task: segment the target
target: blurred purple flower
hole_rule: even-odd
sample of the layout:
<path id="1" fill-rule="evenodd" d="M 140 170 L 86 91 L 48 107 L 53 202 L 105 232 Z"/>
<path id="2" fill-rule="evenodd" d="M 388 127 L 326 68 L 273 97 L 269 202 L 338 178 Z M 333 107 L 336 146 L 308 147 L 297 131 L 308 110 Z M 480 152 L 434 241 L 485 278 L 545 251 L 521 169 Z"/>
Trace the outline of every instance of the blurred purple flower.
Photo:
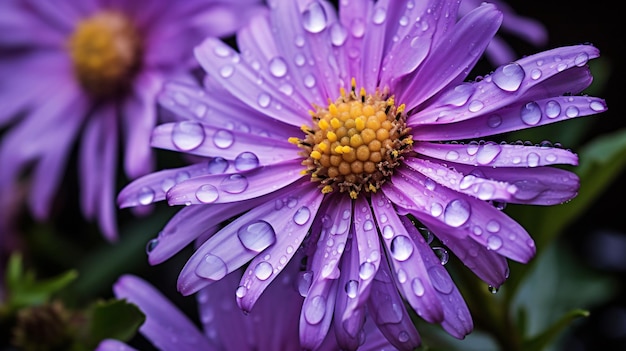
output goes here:
<path id="1" fill-rule="evenodd" d="M 300 319 L 301 342 L 307 348 L 314 349 L 326 336 L 331 324 L 342 325 L 334 330 L 341 348 L 355 350 L 367 307 L 382 333 L 399 349 L 411 349 L 417 337 L 404 307 L 403 299 L 426 321 L 440 324 L 452 335 L 461 339 L 474 328 L 468 308 L 438 256 L 429 245 L 432 233 L 483 281 L 497 288 L 508 276 L 507 258 L 527 263 L 535 254 L 535 244 L 525 229 L 500 210 L 505 203 L 551 205 L 568 201 L 576 195 L 580 182 L 575 174 L 550 165 L 578 163 L 575 153 L 548 144 L 500 143 L 475 139 L 603 112 L 607 107 L 602 99 L 578 95 L 593 81 L 586 63 L 600 54 L 594 46 L 582 45 L 559 48 L 530 56 L 500 67 L 480 81 L 464 81 L 498 29 L 503 16 L 492 4 L 484 4 L 457 21 L 458 1 L 416 1 L 340 2 L 339 14 L 325 1 L 275 1 L 269 14 L 255 17 L 236 34 L 239 53 L 217 39 L 209 38 L 196 48 L 196 57 L 208 74 L 203 90 L 182 83 L 166 83 L 159 102 L 186 120 L 161 125 L 153 130 L 152 146 L 204 157 L 208 160 L 178 169 L 165 170 L 140 178 L 123 189 L 118 198 L 121 208 L 166 200 L 172 205 L 186 205 L 147 246 L 151 265 L 163 262 L 200 236 L 210 237 L 193 254 L 179 276 L 178 289 L 187 296 L 247 264 L 236 295 L 239 306 L 247 312 L 298 250 L 307 256 L 303 287 L 306 292 Z M 223 229 L 216 225 L 235 216 Z"/>
<path id="2" fill-rule="evenodd" d="M 146 316 L 146 320 L 139 330 L 157 348 L 164 351 L 218 351 L 275 351 L 301 351 L 298 330 L 298 318 L 303 299 L 297 290 L 296 281 L 298 262 L 294 263 L 272 284 L 268 288 L 267 294 L 263 295 L 250 313 L 244 314 L 237 306 L 232 294 L 235 290 L 241 277 L 241 270 L 228 275 L 220 281 L 199 291 L 197 298 L 202 331 L 162 294 L 147 282 L 136 276 L 126 275 L 120 278 L 114 286 L 114 292 L 116 297 L 137 305 Z M 376 328 L 372 321 L 366 323 L 364 332 L 361 336 L 362 345 L 358 349 L 376 351 L 395 350 Z M 109 339 L 101 342 L 96 351 L 112 351 L 133 350 L 135 349 L 117 340 Z M 339 349 L 331 333 L 317 350 L 335 351 Z"/>
<path id="3" fill-rule="evenodd" d="M 53 198 L 63 177 L 75 143 L 80 144 L 77 156 L 79 173 L 81 209 L 87 219 L 97 218 L 102 232 L 110 239 L 116 239 L 115 200 L 118 158 L 118 144 L 123 143 L 124 167 L 126 176 L 132 180 L 153 170 L 153 158 L 149 143 L 150 133 L 157 120 L 156 96 L 165 78 L 190 79 L 190 69 L 198 64 L 190 60 L 193 47 L 208 35 L 219 36 L 231 34 L 261 8 L 258 0 L 195 0 L 176 2 L 166 0 L 146 1 L 103 0 L 71 1 L 3 0 L 0 5 L 0 88 L 0 126 L 9 126 L 0 144 L 0 205 L 16 207 L 11 194 L 23 172 L 32 170 L 29 200 L 30 210 L 37 220 L 49 217 Z M 7 227 L 11 218 L 2 214 L 0 223 Z"/>
<path id="4" fill-rule="evenodd" d="M 534 19 L 518 15 L 513 8 L 504 1 L 498 0 L 490 0 L 503 14 L 503 18 L 501 28 L 502 32 L 516 36 L 526 41 L 535 46 L 540 47 L 546 44 L 548 39 L 548 34 L 544 25 L 538 21 Z M 485 53 L 489 61 L 496 65 L 502 65 L 514 61 L 518 56 L 502 37 L 496 35 L 489 44 L 486 49 Z M 459 9 L 459 16 L 463 16 L 482 4 L 484 0 L 462 0 Z"/>

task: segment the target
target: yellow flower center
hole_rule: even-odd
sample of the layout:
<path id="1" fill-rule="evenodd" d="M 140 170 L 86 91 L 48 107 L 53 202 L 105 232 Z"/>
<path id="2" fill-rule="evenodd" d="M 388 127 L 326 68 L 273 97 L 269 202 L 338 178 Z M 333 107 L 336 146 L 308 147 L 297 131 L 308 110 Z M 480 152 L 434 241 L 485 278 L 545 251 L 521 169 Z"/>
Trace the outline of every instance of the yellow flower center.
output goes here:
<path id="1" fill-rule="evenodd" d="M 113 11 L 104 11 L 96 14 L 79 23 L 69 39 L 69 49 L 75 72 L 79 81 L 86 90 L 95 97 L 105 97 L 121 93 L 128 87 L 141 62 L 142 45 L 140 35 L 131 21 L 123 14 Z"/>
<path id="2" fill-rule="evenodd" d="M 413 141 L 405 122 L 404 104 L 396 106 L 393 95 L 387 98 L 387 94 L 377 90 L 374 94 L 368 94 L 362 87 L 357 95 L 355 79 L 352 79 L 352 88 L 349 94 L 342 88 L 340 92 L 341 96 L 334 102 L 330 102 L 327 107 L 316 107 L 315 111 L 310 111 L 313 121 L 313 127 L 302 126 L 306 136 L 302 139 L 293 137 L 288 141 L 299 146 L 305 159 L 302 164 L 306 167 L 305 173 L 310 173 L 312 181 L 319 182 L 322 193 L 329 193 L 334 191 L 347 192 L 354 200 L 361 191 L 376 192 L 391 175 L 405 154 L 411 150 Z"/>

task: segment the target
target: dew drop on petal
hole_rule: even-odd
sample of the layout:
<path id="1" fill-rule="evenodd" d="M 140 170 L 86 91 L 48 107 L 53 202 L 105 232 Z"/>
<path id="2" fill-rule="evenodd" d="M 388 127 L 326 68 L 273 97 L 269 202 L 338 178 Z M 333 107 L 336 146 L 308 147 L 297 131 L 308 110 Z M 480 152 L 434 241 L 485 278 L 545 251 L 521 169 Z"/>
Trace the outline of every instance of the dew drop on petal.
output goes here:
<path id="1" fill-rule="evenodd" d="M 594 111 L 596 112 L 603 111 L 607 108 L 606 107 L 601 101 L 595 100 L 590 103 L 590 108 Z"/>
<path id="2" fill-rule="evenodd" d="M 207 166 L 208 168 L 208 173 L 211 174 L 221 174 L 225 172 L 227 170 L 228 166 L 228 161 L 225 159 L 221 157 L 215 157 L 209 161 Z"/>
<path id="3" fill-rule="evenodd" d="M 425 292 L 425 288 L 423 283 L 421 279 L 419 278 L 414 278 L 411 283 L 411 288 L 414 294 L 419 297 L 423 296 Z"/>
<path id="4" fill-rule="evenodd" d="M 453 161 L 458 160 L 459 156 L 459 154 L 457 151 L 451 150 L 452 151 L 448 151 L 445 156 L 445 159 L 449 161 Z"/>
<path id="5" fill-rule="evenodd" d="M 318 33 L 322 31 L 326 28 L 328 19 L 324 8 L 320 3 L 316 1 L 309 4 L 309 5 L 302 15 L 302 22 L 304 29 L 311 33 Z"/>
<path id="6" fill-rule="evenodd" d="M 142 205 L 146 205 L 150 204 L 154 201 L 155 197 L 155 192 L 149 187 L 144 187 L 140 189 L 138 196 L 138 202 Z"/>
<path id="7" fill-rule="evenodd" d="M 525 77 L 525 73 L 523 69 L 519 64 L 515 63 L 511 63 L 506 65 L 498 67 L 494 72 L 492 76 L 493 83 L 501 89 L 505 91 L 513 92 L 519 89 Z"/>
<path id="8" fill-rule="evenodd" d="M 240 227 L 237 233 L 238 238 L 243 246 L 247 249 L 256 252 L 260 252 L 275 243 L 276 239 L 276 235 L 272 226 L 267 222 L 262 220 L 258 220 Z"/>
<path id="9" fill-rule="evenodd" d="M 306 297 L 308 293 L 310 287 L 312 283 L 313 276 L 313 272 L 311 271 L 303 271 L 298 273 L 297 286 L 298 291 L 302 297 Z"/>
<path id="10" fill-rule="evenodd" d="M 351 33 L 353 37 L 358 38 L 362 38 L 365 33 L 365 23 L 362 19 L 357 17 L 358 18 L 353 19 L 351 23 Z"/>
<path id="11" fill-rule="evenodd" d="M 386 9 L 380 7 L 375 10 L 372 18 L 372 22 L 375 24 L 381 24 L 385 21 L 387 12 L 386 13 Z"/>
<path id="12" fill-rule="evenodd" d="M 404 343 L 408 341 L 410 337 L 408 333 L 405 331 L 401 331 L 398 335 L 398 341 L 401 341 L 399 342 Z"/>
<path id="13" fill-rule="evenodd" d="M 476 159 L 479 164 L 484 165 L 491 163 L 500 153 L 501 149 L 500 145 L 493 143 L 487 143 L 480 146 L 478 151 L 476 155 Z"/>
<path id="14" fill-rule="evenodd" d="M 317 295 L 312 298 L 305 303 L 304 310 L 304 316 L 307 322 L 313 325 L 317 324 L 321 322 L 326 312 L 326 298 L 320 295 Z"/>
<path id="15" fill-rule="evenodd" d="M 236 157 L 234 162 L 235 168 L 239 171 L 245 171 L 253 169 L 259 167 L 259 159 L 254 153 L 245 151 L 241 153 Z"/>
<path id="16" fill-rule="evenodd" d="M 218 191 L 216 187 L 210 184 L 205 184 L 197 189 L 195 195 L 198 201 L 199 201 L 203 203 L 212 203 L 216 201 L 218 199 L 219 195 Z"/>
<path id="17" fill-rule="evenodd" d="M 539 106 L 536 102 L 529 102 L 522 107 L 520 114 L 521 118 L 524 123 L 528 125 L 533 126 L 538 124 L 541 118 L 542 114 L 541 110 Z"/>
<path id="18" fill-rule="evenodd" d="M 454 287 L 452 282 L 445 269 L 443 266 L 432 266 L 428 268 L 428 274 L 430 278 L 432 284 L 435 289 L 440 292 L 444 294 L 449 294 L 452 292 Z"/>
<path id="19" fill-rule="evenodd" d="M 336 22 L 331 25 L 330 30 L 330 35 L 331 43 L 335 46 L 340 46 L 344 44 L 347 38 L 348 34 L 347 30 L 341 23 L 337 22 Z"/>
<path id="20" fill-rule="evenodd" d="M 158 246 L 159 242 L 158 238 L 152 238 L 146 245 L 146 253 L 149 254 Z"/>
<path id="21" fill-rule="evenodd" d="M 394 233 L 394 232 L 393 228 L 389 225 L 385 225 L 383 228 L 382 233 L 383 238 L 387 239 L 391 239 L 393 237 Z"/>
<path id="22" fill-rule="evenodd" d="M 176 183 L 174 179 L 170 178 L 165 178 L 161 183 L 161 188 L 163 192 L 166 192 L 170 190 Z"/>
<path id="23" fill-rule="evenodd" d="M 235 295 L 236 293 L 236 297 L 241 299 L 242 298 L 246 296 L 248 290 L 247 288 L 243 286 L 239 286 L 236 290 Z"/>
<path id="24" fill-rule="evenodd" d="M 492 233 L 496 233 L 500 231 L 501 227 L 500 223 L 498 221 L 494 220 L 490 220 L 487 224 L 485 228 L 488 231 Z"/>
<path id="25" fill-rule="evenodd" d="M 359 277 L 363 280 L 367 280 L 371 278 L 374 274 L 376 270 L 376 268 L 374 264 L 370 262 L 365 262 L 360 265 L 359 272 Z"/>
<path id="26" fill-rule="evenodd" d="M 295 223 L 299 225 L 303 225 L 307 223 L 311 217 L 311 213 L 308 207 L 304 206 L 299 209 L 298 209 L 294 215 L 293 219 Z"/>
<path id="27" fill-rule="evenodd" d="M 495 235 L 492 235 L 488 237 L 487 242 L 487 248 L 491 250 L 497 250 L 501 248 L 503 244 L 503 242 L 501 238 L 499 236 Z"/>
<path id="28" fill-rule="evenodd" d="M 257 264 L 254 269 L 254 274 L 258 279 L 263 281 L 266 280 L 272 275 L 273 269 L 272 265 L 268 262 L 264 261 Z"/>
<path id="29" fill-rule="evenodd" d="M 271 99 L 270 95 L 264 92 L 258 95 L 257 102 L 259 106 L 263 108 L 267 108 L 270 105 Z"/>
<path id="30" fill-rule="evenodd" d="M 536 68 L 531 71 L 531 77 L 533 80 L 537 80 L 537 79 L 541 78 L 542 74 L 542 71 L 539 69 Z"/>
<path id="31" fill-rule="evenodd" d="M 403 284 L 407 280 L 407 276 L 406 272 L 402 269 L 399 269 L 396 275 L 399 283 Z"/>
<path id="32" fill-rule="evenodd" d="M 487 125 L 492 128 L 496 128 L 502 124 L 502 118 L 500 115 L 496 114 L 493 114 L 489 116 L 487 120 Z"/>
<path id="33" fill-rule="evenodd" d="M 171 137 L 172 138 L 172 142 L 179 150 L 188 151 L 195 149 L 202 144 L 205 138 L 205 134 L 203 126 L 199 123 L 194 121 L 185 121 L 174 124 Z"/>
<path id="34" fill-rule="evenodd" d="M 588 54 L 583 52 L 583 53 L 578 54 L 574 60 L 575 65 L 579 66 L 583 66 L 588 62 L 589 58 Z"/>
<path id="35" fill-rule="evenodd" d="M 472 100 L 474 101 L 471 101 L 468 107 L 468 110 L 471 112 L 477 112 L 483 109 L 484 108 L 484 104 L 482 101 L 476 100 Z"/>
<path id="36" fill-rule="evenodd" d="M 559 116 L 561 112 L 561 106 L 557 101 L 551 100 L 546 103 L 545 110 L 546 116 L 549 118 L 555 118 Z"/>
<path id="37" fill-rule="evenodd" d="M 575 106 L 571 106 L 567 108 L 565 112 L 566 116 L 570 118 L 577 117 L 578 117 L 579 113 L 579 109 Z"/>
<path id="38" fill-rule="evenodd" d="M 467 102 L 474 92 L 475 88 L 473 84 L 464 83 L 457 86 L 453 89 L 443 95 L 441 103 L 443 104 L 447 104 L 455 106 L 462 106 Z"/>
<path id="39" fill-rule="evenodd" d="M 219 71 L 220 76 L 224 78 L 228 78 L 232 76 L 235 70 L 233 66 L 231 65 L 225 65 L 221 67 Z"/>
<path id="40" fill-rule="evenodd" d="M 540 157 L 539 156 L 537 153 L 532 152 L 527 155 L 527 165 L 530 167 L 537 167 L 539 164 Z"/>
<path id="41" fill-rule="evenodd" d="M 355 298 L 357 295 L 359 283 L 355 280 L 349 280 L 345 285 L 345 291 L 348 297 L 351 298 Z"/>
<path id="42" fill-rule="evenodd" d="M 394 258 L 399 261 L 405 261 L 410 257 L 413 252 L 413 244 L 407 236 L 403 235 L 397 235 L 392 241 L 390 247 L 391 253 Z"/>
<path id="43" fill-rule="evenodd" d="M 374 229 L 374 223 L 370 220 L 366 220 L 363 225 L 363 230 L 365 231 L 369 231 Z"/>
<path id="44" fill-rule="evenodd" d="M 436 256 L 438 257 L 441 264 L 444 265 L 448 262 L 449 258 L 449 254 L 447 250 L 445 248 L 441 247 L 433 247 L 432 249 Z"/>
<path id="45" fill-rule="evenodd" d="M 242 175 L 238 174 L 232 174 L 223 179 L 220 184 L 220 188 L 225 192 L 232 194 L 239 194 L 246 190 L 248 186 L 248 181 L 246 177 Z"/>
<path id="46" fill-rule="evenodd" d="M 219 257 L 211 254 L 207 254 L 201 262 L 197 266 L 195 270 L 196 275 L 200 277 L 216 281 L 222 279 L 228 273 L 228 269 L 226 263 Z"/>
<path id="47" fill-rule="evenodd" d="M 304 85 L 308 88 L 312 88 L 315 86 L 316 82 L 315 78 L 313 75 L 309 74 L 304 77 Z"/>
<path id="48" fill-rule="evenodd" d="M 280 78 L 285 76 L 287 72 L 288 67 L 285 61 L 282 57 L 277 56 L 277 57 L 272 58 L 269 63 L 269 69 L 271 74 L 275 77 Z"/>
<path id="49" fill-rule="evenodd" d="M 449 202 L 446 207 L 444 211 L 444 222 L 452 227 L 459 227 L 467 222 L 470 216 L 471 212 L 471 206 L 466 200 L 462 199 L 456 199 Z"/>
<path id="50" fill-rule="evenodd" d="M 231 147 L 234 141 L 234 135 L 230 131 L 222 129 L 221 129 L 217 131 L 216 132 L 213 137 L 213 142 L 215 146 L 221 149 L 225 149 Z"/>
<path id="51" fill-rule="evenodd" d="M 430 211 L 432 216 L 435 217 L 437 217 L 443 213 L 443 206 L 440 204 L 436 202 L 433 202 L 431 205 Z"/>

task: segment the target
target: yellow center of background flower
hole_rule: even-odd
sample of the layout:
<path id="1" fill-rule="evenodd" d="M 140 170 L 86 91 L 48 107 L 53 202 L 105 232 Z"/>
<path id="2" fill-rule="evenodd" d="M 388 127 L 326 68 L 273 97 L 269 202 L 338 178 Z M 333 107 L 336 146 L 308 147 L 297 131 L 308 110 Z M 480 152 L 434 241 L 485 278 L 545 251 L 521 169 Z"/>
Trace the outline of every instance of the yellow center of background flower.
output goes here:
<path id="1" fill-rule="evenodd" d="M 142 44 L 140 36 L 132 22 L 124 15 L 118 12 L 110 11 L 103 11 L 79 23 L 69 39 L 69 50 L 74 65 L 74 69 L 78 79 L 84 88 L 95 97 L 105 97 L 122 93 L 127 89 L 134 75 L 138 71 L 141 61 Z"/>
<path id="2" fill-rule="evenodd" d="M 340 97 L 326 107 L 316 107 L 316 111 L 311 111 L 313 127 L 303 126 L 304 139 L 292 138 L 288 140 L 303 149 L 302 155 L 306 157 L 302 164 L 307 167 L 304 172 L 311 174 L 311 181 L 321 182 L 322 193 L 329 193 L 334 191 L 347 192 L 354 200 L 361 191 L 376 192 L 389 177 L 405 153 L 411 150 L 412 138 L 405 122 L 404 105 L 396 106 L 393 96 L 389 97 L 378 91 L 374 94 L 369 94 L 362 88 L 357 95 L 355 81 L 353 78 L 351 91 L 348 95 L 342 87 Z"/>

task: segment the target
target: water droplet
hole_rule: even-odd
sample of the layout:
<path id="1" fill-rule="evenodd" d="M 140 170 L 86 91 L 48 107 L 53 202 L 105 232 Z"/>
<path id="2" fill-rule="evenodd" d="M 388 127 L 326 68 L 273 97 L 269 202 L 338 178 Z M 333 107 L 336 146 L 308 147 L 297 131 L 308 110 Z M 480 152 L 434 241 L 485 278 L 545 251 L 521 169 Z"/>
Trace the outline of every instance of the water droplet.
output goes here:
<path id="1" fill-rule="evenodd" d="M 433 234 L 428 228 L 424 227 L 417 227 L 418 231 L 422 236 L 427 244 L 431 244 L 434 239 L 434 235 Z"/>
<path id="2" fill-rule="evenodd" d="M 561 107 L 560 105 L 557 101 L 551 100 L 546 103 L 545 110 L 546 116 L 549 118 L 555 118 L 559 116 L 561 112 Z"/>
<path id="3" fill-rule="evenodd" d="M 222 129 L 220 129 L 214 134 L 213 138 L 213 142 L 215 146 L 221 149 L 225 149 L 231 147 L 234 142 L 234 136 L 230 131 Z"/>
<path id="4" fill-rule="evenodd" d="M 366 220 L 363 225 L 363 230 L 365 231 L 369 231 L 374 229 L 374 225 L 373 221 L 369 220 Z"/>
<path id="5" fill-rule="evenodd" d="M 498 291 L 498 287 L 496 287 L 489 285 L 488 287 L 488 291 L 493 294 L 496 294 Z"/>
<path id="6" fill-rule="evenodd" d="M 236 290 L 236 297 L 240 299 L 244 297 L 247 293 L 248 289 L 247 288 L 243 286 L 239 286 Z"/>
<path id="7" fill-rule="evenodd" d="M 259 106 L 263 108 L 267 108 L 269 105 L 271 101 L 271 98 L 269 94 L 263 92 L 258 95 L 257 102 Z"/>
<path id="8" fill-rule="evenodd" d="M 331 43 L 335 46 L 340 46 L 344 44 L 347 38 L 348 33 L 346 28 L 339 22 L 336 22 L 331 25 L 330 29 L 330 33 Z"/>
<path id="9" fill-rule="evenodd" d="M 435 254 L 439 259 L 441 264 L 444 265 L 448 262 L 449 258 L 449 254 L 447 250 L 445 248 L 441 247 L 433 247 L 432 249 Z"/>
<path id="10" fill-rule="evenodd" d="M 351 23 L 351 32 L 352 36 L 356 38 L 362 38 L 365 32 L 365 23 L 362 19 L 357 17 L 357 18 L 353 19 Z"/>
<path id="11" fill-rule="evenodd" d="M 225 172 L 228 167 L 228 161 L 221 157 L 218 157 L 214 158 L 209 161 L 207 166 L 209 175 L 210 174 L 221 174 Z"/>
<path id="12" fill-rule="evenodd" d="M 158 246 L 159 242 L 158 238 L 153 238 L 155 239 L 151 239 L 146 245 L 146 253 L 149 254 Z"/>
<path id="13" fill-rule="evenodd" d="M 425 288 L 420 278 L 414 278 L 411 283 L 411 288 L 414 294 L 419 297 L 423 296 L 425 292 Z"/>
<path id="14" fill-rule="evenodd" d="M 386 17 L 386 9 L 379 7 L 374 12 L 374 14 L 372 18 L 372 22 L 375 24 L 381 24 L 385 21 Z"/>
<path id="15" fill-rule="evenodd" d="M 309 4 L 309 5 L 302 15 L 302 22 L 304 29 L 311 33 L 318 33 L 325 29 L 327 25 L 327 16 L 323 6 L 317 1 Z"/>
<path id="16" fill-rule="evenodd" d="M 397 275 L 398 282 L 402 284 L 407 281 L 407 276 L 406 272 L 402 269 L 400 268 L 397 272 L 396 277 Z"/>
<path id="17" fill-rule="evenodd" d="M 430 211 L 432 216 L 435 217 L 437 217 L 443 213 L 443 207 L 441 204 L 437 202 L 433 202 L 431 205 Z"/>
<path id="18" fill-rule="evenodd" d="M 138 202 L 142 205 L 146 205 L 150 204 L 154 201 L 155 197 L 155 192 L 149 187 L 142 187 L 138 195 Z"/>
<path id="19" fill-rule="evenodd" d="M 311 271 L 302 271 L 298 273 L 298 277 L 297 284 L 298 291 L 302 297 L 306 297 L 308 293 L 310 287 L 312 283 L 313 276 L 313 272 Z"/>
<path id="20" fill-rule="evenodd" d="M 195 149 L 202 144 L 205 138 L 205 134 L 203 126 L 199 123 L 194 121 L 184 121 L 175 124 L 172 131 L 172 142 L 179 150 L 188 151 Z"/>
<path id="21" fill-rule="evenodd" d="M 574 60 L 575 65 L 579 66 L 583 66 L 588 62 L 589 58 L 588 54 L 583 52 L 583 53 L 578 54 Z"/>
<path id="22" fill-rule="evenodd" d="M 293 219 L 295 223 L 299 225 L 303 225 L 309 221 L 311 214 L 310 210 L 305 206 L 304 206 L 299 209 L 298 209 L 294 215 Z"/>
<path id="23" fill-rule="evenodd" d="M 498 144 L 490 142 L 480 146 L 478 151 L 476 155 L 476 159 L 479 164 L 485 165 L 490 163 L 501 153 L 501 148 Z"/>
<path id="24" fill-rule="evenodd" d="M 607 108 L 606 107 L 601 101 L 595 100 L 590 103 L 590 108 L 594 111 L 596 112 L 603 111 Z"/>
<path id="25" fill-rule="evenodd" d="M 317 295 L 311 299 L 306 301 L 304 308 L 304 316 L 307 322 L 313 325 L 320 323 L 324 316 L 326 312 L 326 298 L 320 295 Z"/>
<path id="26" fill-rule="evenodd" d="M 241 193 L 247 189 L 248 185 L 248 181 L 246 177 L 242 175 L 238 174 L 232 174 L 223 179 L 220 184 L 220 188 L 224 191 L 231 194 L 237 194 Z"/>
<path id="27" fill-rule="evenodd" d="M 254 274 L 258 279 L 263 281 L 268 279 L 272 274 L 273 270 L 273 268 L 271 264 L 265 261 L 264 261 L 257 264 L 254 270 Z"/>
<path id="28" fill-rule="evenodd" d="M 519 64 L 515 63 L 511 63 L 506 65 L 498 67 L 492 75 L 492 79 L 493 83 L 501 89 L 510 92 L 517 91 L 520 87 L 525 77 L 525 73 L 523 69 Z"/>
<path id="29" fill-rule="evenodd" d="M 470 216 L 471 212 L 471 206 L 466 200 L 462 199 L 456 199 L 449 202 L 444 211 L 444 222 L 449 225 L 453 227 L 459 227 L 467 222 Z"/>
<path id="30" fill-rule="evenodd" d="M 490 115 L 487 120 L 487 125 L 492 128 L 495 128 L 501 125 L 502 121 L 502 120 L 501 116 L 497 114 L 492 114 L 494 115 Z"/>
<path id="31" fill-rule="evenodd" d="M 531 77 L 533 80 L 537 80 L 537 79 L 541 78 L 542 74 L 542 71 L 539 69 L 536 68 L 531 70 Z"/>
<path id="32" fill-rule="evenodd" d="M 475 176 L 471 174 L 464 176 L 459 184 L 459 189 L 464 190 L 468 189 L 469 187 L 473 185 L 476 180 L 476 176 Z"/>
<path id="33" fill-rule="evenodd" d="M 501 248 L 503 244 L 503 242 L 501 238 L 499 236 L 495 235 L 492 235 L 488 237 L 487 242 L 487 248 L 491 250 L 497 250 Z"/>
<path id="34" fill-rule="evenodd" d="M 215 52 L 216 56 L 223 57 L 228 57 L 230 54 L 231 53 L 229 49 L 224 45 L 214 46 L 214 54 Z"/>
<path id="35" fill-rule="evenodd" d="M 207 254 L 201 262 L 196 266 L 195 273 L 200 277 L 216 281 L 222 279 L 228 273 L 228 269 L 226 263 L 222 259 L 217 256 L 211 254 Z"/>
<path id="36" fill-rule="evenodd" d="M 269 67 L 270 73 L 274 76 L 278 78 L 284 77 L 286 75 L 288 67 L 285 61 L 282 57 L 276 57 L 272 58 L 269 63 Z"/>
<path id="37" fill-rule="evenodd" d="M 360 265 L 359 272 L 359 277 L 363 280 L 367 280 L 373 277 L 374 274 L 376 270 L 376 268 L 374 264 L 370 262 L 365 262 Z"/>
<path id="38" fill-rule="evenodd" d="M 224 78 L 228 78 L 233 75 L 233 74 L 235 70 L 233 66 L 231 65 L 226 65 L 222 67 L 221 68 L 219 72 L 220 76 Z"/>
<path id="39" fill-rule="evenodd" d="M 471 112 L 477 112 L 483 109 L 484 108 L 484 104 L 482 101 L 476 100 L 472 100 L 474 101 L 471 101 L 468 107 L 468 110 Z"/>
<path id="40" fill-rule="evenodd" d="M 428 268 L 428 274 L 431 280 L 433 287 L 438 291 L 444 294 L 449 294 L 452 292 L 454 287 L 452 282 L 445 269 L 443 266 L 432 266 Z"/>
<path id="41" fill-rule="evenodd" d="M 267 222 L 262 220 L 258 220 L 240 227 L 237 233 L 239 240 L 244 247 L 255 252 L 259 253 L 276 242 L 276 236 L 273 227 Z"/>
<path id="42" fill-rule="evenodd" d="M 393 229 L 390 225 L 386 225 L 385 227 L 384 225 L 382 232 L 382 236 L 386 239 L 390 239 L 392 238 L 394 234 L 394 230 Z"/>
<path id="43" fill-rule="evenodd" d="M 575 106 L 570 106 L 566 109 L 565 113 L 567 117 L 571 118 L 575 117 L 578 117 L 579 113 L 579 109 Z"/>
<path id="44" fill-rule="evenodd" d="M 445 159 L 449 161 L 453 161 L 458 160 L 459 156 L 459 154 L 457 151 L 451 150 L 452 151 L 448 151 L 445 156 Z"/>
<path id="45" fill-rule="evenodd" d="M 404 343 L 408 341 L 409 341 L 409 334 L 405 331 L 401 331 L 398 335 L 398 341 L 402 342 L 400 343 Z"/>
<path id="46" fill-rule="evenodd" d="M 199 201 L 203 203 L 212 203 L 214 202 L 218 199 L 219 195 L 217 188 L 214 186 L 209 184 L 205 184 L 197 189 L 195 195 L 198 200 Z"/>
<path id="47" fill-rule="evenodd" d="M 316 82 L 316 80 L 314 76 L 310 74 L 307 74 L 304 79 L 304 84 L 307 88 L 311 88 L 315 86 Z"/>
<path id="48" fill-rule="evenodd" d="M 181 171 L 176 174 L 175 179 L 177 183 L 180 183 L 190 178 L 190 174 L 188 172 L 184 171 Z"/>
<path id="49" fill-rule="evenodd" d="M 533 126 L 538 124 L 541 118 L 542 114 L 541 110 L 539 106 L 536 102 L 529 102 L 523 106 L 520 113 L 522 121 L 526 124 Z"/>
<path id="50" fill-rule="evenodd" d="M 399 261 L 404 261 L 408 259 L 412 255 L 413 249 L 413 244 L 407 236 L 403 235 L 398 235 L 392 240 L 390 248 L 391 249 L 391 253 L 394 258 Z"/>
<path id="51" fill-rule="evenodd" d="M 253 169 L 259 166 L 259 159 L 254 153 L 250 152 L 243 152 L 237 156 L 234 162 L 235 168 L 239 171 L 245 171 Z"/>
<path id="52" fill-rule="evenodd" d="M 442 97 L 442 103 L 451 105 L 456 106 L 462 106 L 467 102 L 474 92 L 475 88 L 473 84 L 464 83 L 457 86 Z"/>
<path id="53" fill-rule="evenodd" d="M 431 191 L 434 191 L 436 187 L 437 183 L 433 180 L 430 178 L 426 178 L 424 183 L 426 188 Z M 455 151 L 451 151 L 446 155 L 446 159 L 453 161 L 454 160 L 458 159 L 459 154 Z"/>
<path id="54" fill-rule="evenodd" d="M 501 227 L 500 223 L 496 220 L 490 220 L 487 224 L 485 228 L 488 231 L 492 233 L 496 233 L 500 231 Z"/>
<path id="55" fill-rule="evenodd" d="M 527 155 L 527 165 L 530 167 L 537 167 L 539 164 L 540 157 L 539 156 L 537 153 L 532 152 Z"/>
<path id="56" fill-rule="evenodd" d="M 357 295 L 359 283 L 355 280 L 349 280 L 345 285 L 345 291 L 349 298 L 355 298 Z"/>
<path id="57" fill-rule="evenodd" d="M 162 181 L 161 186 L 161 188 L 163 192 L 166 192 L 170 190 L 176 183 L 174 179 L 170 178 L 166 178 Z"/>

